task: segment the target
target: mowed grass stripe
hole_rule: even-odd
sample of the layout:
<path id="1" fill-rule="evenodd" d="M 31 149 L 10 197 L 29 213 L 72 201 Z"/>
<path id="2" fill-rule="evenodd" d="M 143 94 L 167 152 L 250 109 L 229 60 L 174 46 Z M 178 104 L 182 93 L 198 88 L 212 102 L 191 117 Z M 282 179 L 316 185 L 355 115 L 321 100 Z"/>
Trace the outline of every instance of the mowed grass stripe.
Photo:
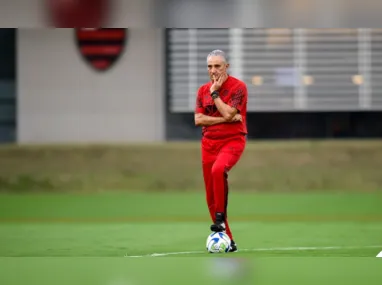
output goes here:
<path id="1" fill-rule="evenodd" d="M 222 253 L 210 255 L 213 256 L 235 256 L 241 253 L 260 252 L 276 252 L 289 251 L 293 252 L 312 251 L 327 251 L 346 250 L 369 249 L 382 248 L 382 245 L 372 245 L 368 246 L 319 246 L 315 247 L 311 246 L 291 247 L 279 247 L 259 248 L 245 249 L 241 249 L 236 253 L 220 254 Z M 130 258 L 149 257 L 159 257 L 179 255 L 183 255 L 206 254 L 206 251 L 187 251 L 183 252 L 173 252 L 159 253 L 155 253 L 144 255 L 125 255 L 124 257 Z"/>
<path id="2" fill-rule="evenodd" d="M 161 216 L 151 217 L 143 216 L 141 217 L 133 216 L 131 217 L 4 217 L 0 218 L 0 223 L 120 223 L 163 222 L 208 222 L 210 221 L 207 216 L 203 217 L 199 216 L 190 217 L 168 216 Z M 229 217 L 229 221 L 234 222 L 382 222 L 382 215 L 254 215 L 252 216 L 247 216 Z"/>

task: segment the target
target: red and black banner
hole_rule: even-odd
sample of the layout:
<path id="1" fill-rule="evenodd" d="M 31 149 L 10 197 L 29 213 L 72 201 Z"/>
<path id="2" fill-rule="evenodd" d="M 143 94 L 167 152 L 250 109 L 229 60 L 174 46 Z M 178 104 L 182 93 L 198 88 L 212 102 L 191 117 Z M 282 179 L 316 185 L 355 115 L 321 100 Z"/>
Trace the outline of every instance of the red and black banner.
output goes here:
<path id="1" fill-rule="evenodd" d="M 128 29 L 124 28 L 111 28 L 89 29 L 83 28 L 81 29 L 76 29 L 75 32 L 76 39 L 79 50 L 83 58 L 97 71 L 105 71 L 114 65 L 124 52 L 127 40 Z"/>
<path id="2" fill-rule="evenodd" d="M 107 26 L 109 15 L 111 8 L 111 1 L 107 0 L 45 0 L 47 4 L 49 23 L 57 28 L 97 28 Z"/>

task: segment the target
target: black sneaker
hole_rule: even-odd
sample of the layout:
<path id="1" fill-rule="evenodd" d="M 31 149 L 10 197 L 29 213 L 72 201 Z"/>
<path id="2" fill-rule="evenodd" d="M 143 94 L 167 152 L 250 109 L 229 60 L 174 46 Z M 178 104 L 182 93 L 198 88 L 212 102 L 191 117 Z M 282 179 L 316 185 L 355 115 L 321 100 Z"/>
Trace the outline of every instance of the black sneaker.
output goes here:
<path id="1" fill-rule="evenodd" d="M 237 252 L 238 250 L 237 246 L 234 240 L 231 240 L 231 244 L 230 247 L 229 252 Z"/>
<path id="2" fill-rule="evenodd" d="M 224 213 L 216 213 L 215 223 L 210 226 L 211 231 L 216 232 L 225 232 L 226 228 L 225 229 L 224 217 Z"/>

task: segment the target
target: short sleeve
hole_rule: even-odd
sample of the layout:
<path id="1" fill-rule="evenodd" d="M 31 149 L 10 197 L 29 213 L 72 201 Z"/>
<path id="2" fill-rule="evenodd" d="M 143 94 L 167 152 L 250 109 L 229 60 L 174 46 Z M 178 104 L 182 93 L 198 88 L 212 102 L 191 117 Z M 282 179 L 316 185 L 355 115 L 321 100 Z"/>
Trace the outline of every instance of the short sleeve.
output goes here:
<path id="1" fill-rule="evenodd" d="M 197 95 L 196 101 L 195 112 L 196 113 L 204 113 L 203 103 L 202 90 L 203 89 L 199 88 Z"/>
<path id="2" fill-rule="evenodd" d="M 242 111 L 247 99 L 247 89 L 245 85 L 244 84 L 237 87 L 229 100 L 228 105 L 232 107 L 237 109 L 239 112 Z"/>

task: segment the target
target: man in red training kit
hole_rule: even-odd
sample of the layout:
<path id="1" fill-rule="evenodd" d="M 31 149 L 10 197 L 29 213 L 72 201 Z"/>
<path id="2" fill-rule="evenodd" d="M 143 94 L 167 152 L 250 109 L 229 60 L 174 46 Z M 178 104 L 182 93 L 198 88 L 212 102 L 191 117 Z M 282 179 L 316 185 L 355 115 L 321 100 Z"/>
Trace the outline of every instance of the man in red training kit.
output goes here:
<path id="1" fill-rule="evenodd" d="M 197 96 L 195 112 L 195 126 L 202 126 L 202 139 L 201 143 L 203 175 L 204 179 L 206 194 L 206 198 L 209 210 L 213 223 L 210 228 L 212 232 L 226 232 L 231 240 L 230 252 L 237 252 L 237 247 L 228 224 L 227 216 L 228 194 L 228 173 L 239 160 L 245 148 L 247 131 L 246 124 L 247 102 L 247 88 L 245 83 L 227 74 L 227 70 L 229 66 L 225 53 L 220 50 L 214 50 L 207 57 L 207 64 L 210 81 L 199 88 Z"/>

